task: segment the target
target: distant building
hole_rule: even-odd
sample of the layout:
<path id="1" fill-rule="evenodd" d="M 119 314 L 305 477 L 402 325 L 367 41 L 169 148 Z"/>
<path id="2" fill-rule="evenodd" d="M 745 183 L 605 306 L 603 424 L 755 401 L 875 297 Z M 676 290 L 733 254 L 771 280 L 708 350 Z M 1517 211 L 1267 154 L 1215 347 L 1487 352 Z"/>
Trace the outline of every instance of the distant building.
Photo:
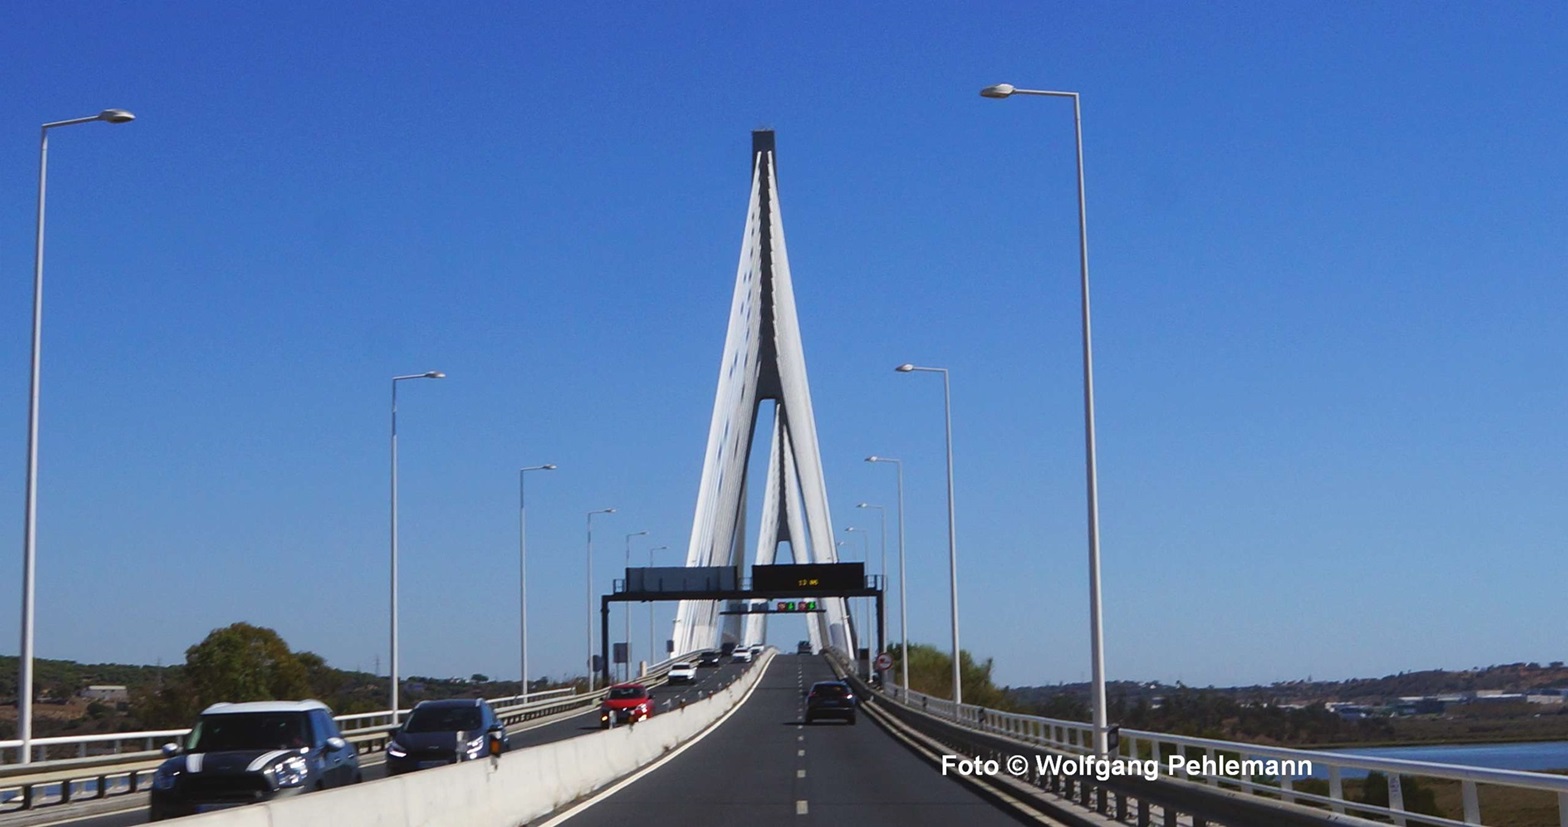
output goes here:
<path id="1" fill-rule="evenodd" d="M 1531 703 L 1542 704 L 1563 704 L 1568 698 L 1568 690 L 1553 688 L 1549 689 L 1538 689 L 1530 691 L 1526 696 L 1526 700 Z"/>
<path id="2" fill-rule="evenodd" d="M 79 692 L 81 698 L 91 701 L 97 701 L 110 703 L 127 702 L 129 698 L 127 687 L 120 685 L 91 685 Z"/>

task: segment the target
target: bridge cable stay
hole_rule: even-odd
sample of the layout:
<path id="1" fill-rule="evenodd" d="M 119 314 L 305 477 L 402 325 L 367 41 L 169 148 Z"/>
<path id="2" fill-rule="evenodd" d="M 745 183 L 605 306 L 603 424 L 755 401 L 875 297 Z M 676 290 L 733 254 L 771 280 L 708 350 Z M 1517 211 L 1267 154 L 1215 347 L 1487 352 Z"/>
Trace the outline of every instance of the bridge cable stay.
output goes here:
<path id="1" fill-rule="evenodd" d="M 739 577 L 747 562 L 747 481 L 754 440 L 765 402 L 772 402 L 769 459 L 754 563 L 774 564 L 781 544 L 788 542 L 794 563 L 834 563 L 837 556 L 777 193 L 774 132 L 753 131 L 751 190 L 728 328 L 688 552 L 687 567 L 734 566 Z M 673 636 L 678 653 L 713 648 L 725 641 L 746 644 L 762 641 L 764 617 L 724 615 L 716 601 L 685 600 L 677 610 Z M 814 649 L 832 646 L 854 653 L 855 641 L 844 598 L 824 598 L 822 613 L 806 615 L 808 635 Z"/>

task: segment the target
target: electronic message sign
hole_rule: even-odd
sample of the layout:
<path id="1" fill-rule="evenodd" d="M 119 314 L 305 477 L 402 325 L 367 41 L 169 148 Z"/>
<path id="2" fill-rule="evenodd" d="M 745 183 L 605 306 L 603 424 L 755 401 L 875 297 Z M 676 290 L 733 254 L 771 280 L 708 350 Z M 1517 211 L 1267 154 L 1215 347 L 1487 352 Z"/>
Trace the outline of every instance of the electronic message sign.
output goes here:
<path id="1" fill-rule="evenodd" d="M 865 589 L 864 563 L 835 563 L 824 564 L 753 565 L 752 570 L 752 592 L 779 594 L 799 593 L 812 594 L 828 591 Z"/>

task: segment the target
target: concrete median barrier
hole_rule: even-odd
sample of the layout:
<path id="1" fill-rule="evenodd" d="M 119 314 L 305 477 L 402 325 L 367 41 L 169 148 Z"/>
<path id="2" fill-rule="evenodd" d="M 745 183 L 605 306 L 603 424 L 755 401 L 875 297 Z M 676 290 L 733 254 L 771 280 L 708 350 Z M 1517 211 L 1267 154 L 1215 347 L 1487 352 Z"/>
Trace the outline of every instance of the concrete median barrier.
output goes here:
<path id="1" fill-rule="evenodd" d="M 294 827 L 298 825 L 349 824 L 379 827 L 513 827 L 551 813 L 601 789 L 652 762 L 713 725 L 745 696 L 767 667 L 776 651 L 769 649 L 763 658 L 732 684 L 707 699 L 658 714 L 643 722 L 515 751 L 496 760 L 484 759 L 256 805 L 204 814 L 181 821 L 197 827 Z"/>

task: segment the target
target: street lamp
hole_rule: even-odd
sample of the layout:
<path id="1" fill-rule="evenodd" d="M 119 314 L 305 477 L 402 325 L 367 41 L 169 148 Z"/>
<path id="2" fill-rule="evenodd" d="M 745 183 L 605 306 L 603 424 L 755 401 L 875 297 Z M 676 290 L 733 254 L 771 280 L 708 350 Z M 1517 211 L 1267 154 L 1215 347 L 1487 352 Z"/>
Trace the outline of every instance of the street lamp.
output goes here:
<path id="1" fill-rule="evenodd" d="M 528 681 L 527 631 L 526 544 L 526 502 L 524 484 L 525 474 L 530 471 L 554 471 L 557 467 L 554 463 L 521 468 L 519 472 L 519 561 L 520 583 L 520 627 L 522 699 L 526 704 L 529 686 Z"/>
<path id="2" fill-rule="evenodd" d="M 955 704 L 962 704 L 962 690 L 960 664 L 961 656 L 959 633 L 955 519 L 950 387 L 948 370 L 944 368 L 921 367 L 906 363 L 895 368 L 900 373 L 921 372 L 940 373 L 944 386 L 944 400 L 946 427 L 947 473 L 948 537 L 950 564 L 951 620 L 953 644 L 952 665 L 953 699 Z"/>
<path id="3" fill-rule="evenodd" d="M 878 509 L 880 521 L 881 565 L 880 574 L 882 578 L 882 587 L 884 594 L 882 605 L 881 626 L 885 636 L 887 627 L 886 618 L 886 593 L 888 577 L 885 510 L 883 506 L 863 502 L 856 505 L 856 509 Z M 879 641 L 884 652 L 886 648 L 886 641 Z"/>
<path id="4" fill-rule="evenodd" d="M 866 530 L 856 527 L 845 527 L 845 533 L 858 533 L 862 540 L 862 559 L 863 567 L 869 566 L 869 543 Z M 861 660 L 859 653 L 859 641 L 857 641 L 857 650 L 855 654 L 857 665 Z M 873 635 L 869 628 L 864 633 L 868 639 Z M 865 612 L 870 613 L 870 602 L 868 598 Z M 866 648 L 869 655 L 871 649 L 869 644 Z M 869 675 L 869 667 L 863 671 Z M 863 588 L 865 583 L 863 578 L 861 585 Z M 874 625 L 870 620 L 867 626 Z"/>
<path id="5" fill-rule="evenodd" d="M 129 111 L 108 108 L 95 116 L 46 123 L 41 126 L 39 184 L 38 189 L 35 246 L 34 294 L 32 324 L 30 394 L 28 421 L 24 523 L 23 613 L 21 635 L 18 711 L 21 747 L 20 763 L 31 763 L 34 630 L 34 599 L 35 585 L 37 454 L 40 384 L 43 263 L 48 142 L 49 130 L 56 127 L 99 121 L 117 124 L 135 119 Z"/>
<path id="6" fill-rule="evenodd" d="M 1089 274 L 1087 244 L 1085 185 L 1080 97 L 1078 92 L 1019 89 L 1009 84 L 999 84 L 981 89 L 981 96 L 1001 99 L 1016 94 L 1020 95 L 1070 98 L 1073 104 L 1077 161 L 1082 342 L 1083 362 L 1087 509 L 1090 589 L 1092 698 L 1096 754 L 1106 754 L 1107 727 L 1101 596 L 1097 472 L 1095 441 Z"/>
<path id="7" fill-rule="evenodd" d="M 630 612 L 631 606 L 629 602 L 624 604 L 624 638 L 626 645 L 626 655 L 625 672 L 626 680 L 630 680 L 631 657 L 630 642 Z M 633 536 L 646 536 L 649 532 L 645 530 L 627 534 L 625 540 L 625 568 L 630 569 L 630 541 Z M 629 583 L 625 584 L 629 587 Z"/>
<path id="8" fill-rule="evenodd" d="M 901 649 L 900 656 L 901 670 L 900 689 L 902 698 L 906 699 L 909 688 L 909 662 L 907 622 L 906 576 L 904 546 L 904 509 L 902 464 L 901 460 L 872 455 L 864 460 L 869 463 L 893 463 L 897 470 L 898 526 L 899 564 L 900 566 L 899 591 Z"/>
<path id="9" fill-rule="evenodd" d="M 391 650 L 390 707 L 393 725 L 397 723 L 399 711 L 398 695 L 399 683 L 398 570 L 398 530 L 397 393 L 397 382 L 416 379 L 443 379 L 446 375 L 438 370 L 423 373 L 397 376 L 392 378 L 391 408 L 391 443 L 390 546 L 390 646 Z"/>
<path id="10" fill-rule="evenodd" d="M 848 628 L 849 634 L 845 635 L 846 642 L 850 645 L 852 650 L 849 654 L 855 665 L 858 674 L 860 660 L 858 651 L 860 643 L 859 639 L 860 631 L 855 619 L 853 602 L 852 598 L 842 598 L 847 611 L 848 617 Z M 851 545 L 848 540 L 835 541 L 835 556 L 840 560 L 844 559 L 840 550 Z"/>
<path id="11" fill-rule="evenodd" d="M 649 623 L 649 657 L 651 661 L 655 654 L 655 624 L 654 613 L 655 601 L 649 601 L 648 609 Z M 653 552 L 670 549 L 667 545 L 650 548 L 648 552 L 650 570 L 653 566 L 654 562 Z"/>
<path id="12" fill-rule="evenodd" d="M 606 508 L 587 512 L 586 522 L 587 526 L 586 564 L 587 626 L 587 652 L 588 692 L 594 691 L 597 676 L 593 667 L 593 612 L 592 557 L 593 544 L 592 517 L 597 514 L 615 514 L 615 508 Z M 609 673 L 609 665 L 605 663 L 605 672 Z M 605 653 L 607 658 L 610 653 Z"/>

